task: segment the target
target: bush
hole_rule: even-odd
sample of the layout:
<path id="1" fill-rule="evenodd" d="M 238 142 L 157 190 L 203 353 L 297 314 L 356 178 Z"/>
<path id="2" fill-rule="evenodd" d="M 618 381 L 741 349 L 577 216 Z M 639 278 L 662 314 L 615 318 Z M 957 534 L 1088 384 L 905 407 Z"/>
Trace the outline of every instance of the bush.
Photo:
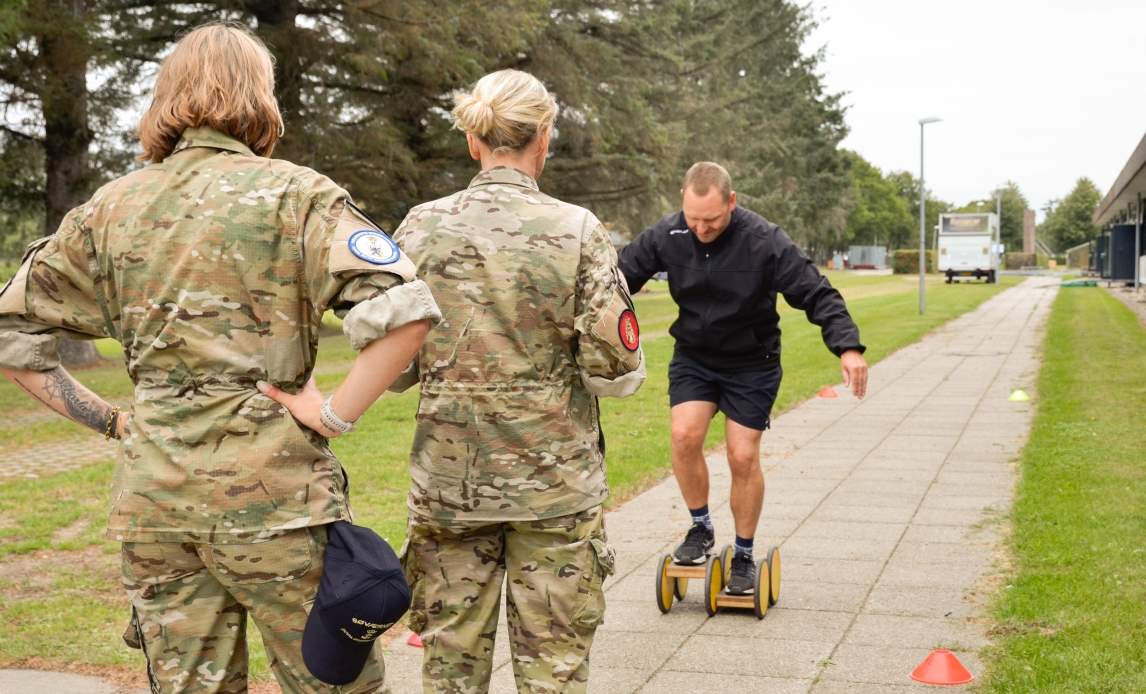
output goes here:
<path id="1" fill-rule="evenodd" d="M 919 259 L 918 250 L 910 249 L 895 250 L 892 254 L 892 263 L 893 273 L 898 274 L 917 274 L 919 267 Z M 930 273 L 935 271 L 935 254 L 933 250 L 926 251 L 926 272 Z"/>
<path id="2" fill-rule="evenodd" d="M 1004 254 L 1004 265 L 1005 269 L 1012 270 L 1020 269 L 1024 267 L 1035 267 L 1037 263 L 1036 253 L 1009 252 Z"/>

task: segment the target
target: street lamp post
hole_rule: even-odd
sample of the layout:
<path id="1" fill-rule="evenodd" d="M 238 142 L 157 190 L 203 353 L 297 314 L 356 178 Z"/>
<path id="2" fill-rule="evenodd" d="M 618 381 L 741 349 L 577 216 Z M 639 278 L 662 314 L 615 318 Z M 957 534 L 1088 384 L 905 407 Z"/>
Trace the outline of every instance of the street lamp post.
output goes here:
<path id="1" fill-rule="evenodd" d="M 925 205 L 924 156 L 924 128 L 925 124 L 940 122 L 941 118 L 933 117 L 919 119 L 920 131 L 920 235 L 919 258 L 919 312 L 922 316 L 925 311 L 925 272 L 926 258 Z"/>
<path id="2" fill-rule="evenodd" d="M 997 215 L 994 245 L 992 249 L 992 254 L 995 258 L 996 267 L 994 268 L 993 275 L 994 283 L 998 285 L 999 279 L 999 274 L 1002 267 L 1002 259 L 999 255 L 999 251 L 998 246 L 1001 245 L 1001 217 L 1002 187 L 996 190 L 997 206 Z"/>

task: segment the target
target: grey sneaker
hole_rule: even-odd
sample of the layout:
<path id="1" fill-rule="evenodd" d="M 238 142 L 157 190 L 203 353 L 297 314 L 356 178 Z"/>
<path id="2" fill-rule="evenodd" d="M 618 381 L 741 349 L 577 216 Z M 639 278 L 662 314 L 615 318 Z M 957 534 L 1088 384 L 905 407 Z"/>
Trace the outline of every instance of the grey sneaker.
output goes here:
<path id="1" fill-rule="evenodd" d="M 726 592 L 732 595 L 750 595 L 754 593 L 756 582 L 756 566 L 750 557 L 734 553 L 731 563 L 731 570 Z"/>
<path id="2" fill-rule="evenodd" d="M 703 564 L 714 546 L 714 532 L 703 524 L 694 523 L 688 531 L 686 537 L 674 552 L 673 557 L 675 562 L 679 564 L 692 565 Z"/>

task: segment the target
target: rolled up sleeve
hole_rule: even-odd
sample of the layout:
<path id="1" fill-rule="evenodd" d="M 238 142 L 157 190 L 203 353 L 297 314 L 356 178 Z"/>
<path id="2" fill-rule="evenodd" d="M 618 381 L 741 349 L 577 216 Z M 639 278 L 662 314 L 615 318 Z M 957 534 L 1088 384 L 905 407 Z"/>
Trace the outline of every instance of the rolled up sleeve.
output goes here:
<path id="1" fill-rule="evenodd" d="M 617 268 L 617 257 L 604 227 L 594 220 L 583 240 L 578 272 L 575 326 L 578 336 L 577 362 L 583 384 L 592 393 L 599 396 L 623 397 L 633 394 L 645 380 L 644 358 L 640 344 L 637 318 L 624 277 Z"/>
<path id="2" fill-rule="evenodd" d="M 357 304 L 346 314 L 343 323 L 343 330 L 354 349 L 359 350 L 398 327 L 418 320 L 427 320 L 434 324 L 441 322 L 442 315 L 427 285 L 422 280 L 415 280 L 394 287 L 377 296 Z"/>
<path id="3" fill-rule="evenodd" d="M 90 339 L 112 336 L 106 303 L 98 296 L 102 279 L 93 279 L 92 274 L 96 266 L 90 241 L 82 227 L 83 206 L 68 213 L 56 234 L 30 244 L 17 273 L 0 291 L 0 367 L 19 370 L 47 371 L 60 365 L 59 346 L 61 338 Z"/>

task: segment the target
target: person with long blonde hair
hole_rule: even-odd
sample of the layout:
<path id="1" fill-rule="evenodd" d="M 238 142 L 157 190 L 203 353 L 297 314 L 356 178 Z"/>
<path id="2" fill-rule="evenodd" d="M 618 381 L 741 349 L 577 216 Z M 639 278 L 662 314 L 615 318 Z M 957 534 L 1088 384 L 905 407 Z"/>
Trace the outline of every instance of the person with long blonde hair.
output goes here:
<path id="1" fill-rule="evenodd" d="M 637 320 L 606 229 L 589 211 L 540 192 L 537 181 L 545 165 L 558 108 L 543 83 L 525 72 L 505 70 L 484 76 L 471 91 L 458 95 L 453 116 L 481 170 L 463 191 L 413 208 L 394 235 L 441 306 L 444 321 L 428 336 L 406 381 L 422 383 L 412 455 L 408 543 L 403 559 L 413 596 L 409 623 L 424 639 L 423 686 L 426 692 L 485 691 L 489 684 L 502 585 L 505 591 L 514 674 L 520 691 L 584 691 L 589 677 L 589 649 L 604 612 L 603 580 L 613 571 L 614 554 L 607 542 L 602 505 L 608 494 L 598 396 L 627 396 L 644 382 L 644 364 Z"/>
<path id="2" fill-rule="evenodd" d="M 127 641 L 143 651 L 153 692 L 242 692 L 247 690 L 247 618 L 259 628 L 273 674 L 285 692 L 332 691 L 303 660 L 303 636 L 338 524 L 350 519 L 348 478 L 326 441 L 345 433 L 408 364 L 439 313 L 427 288 L 394 243 L 355 206 L 346 191 L 313 170 L 269 157 L 284 128 L 274 94 L 273 60 L 263 43 L 240 26 L 216 24 L 200 27 L 181 39 L 159 69 L 153 99 L 138 128 L 146 166 L 106 185 L 67 215 L 54 235 L 32 244 L 17 275 L 0 293 L 0 369 L 45 406 L 121 444 L 106 537 L 122 543 L 122 575 L 134 615 Z M 121 343 L 135 396 L 123 412 L 81 385 L 59 364 L 58 339 L 64 337 L 115 339 Z M 332 397 L 324 399 L 312 381 L 321 317 L 328 308 L 345 313 L 344 329 L 360 355 Z M 342 693 L 381 690 L 384 674 L 380 650 L 366 641 L 344 664 Z"/>

